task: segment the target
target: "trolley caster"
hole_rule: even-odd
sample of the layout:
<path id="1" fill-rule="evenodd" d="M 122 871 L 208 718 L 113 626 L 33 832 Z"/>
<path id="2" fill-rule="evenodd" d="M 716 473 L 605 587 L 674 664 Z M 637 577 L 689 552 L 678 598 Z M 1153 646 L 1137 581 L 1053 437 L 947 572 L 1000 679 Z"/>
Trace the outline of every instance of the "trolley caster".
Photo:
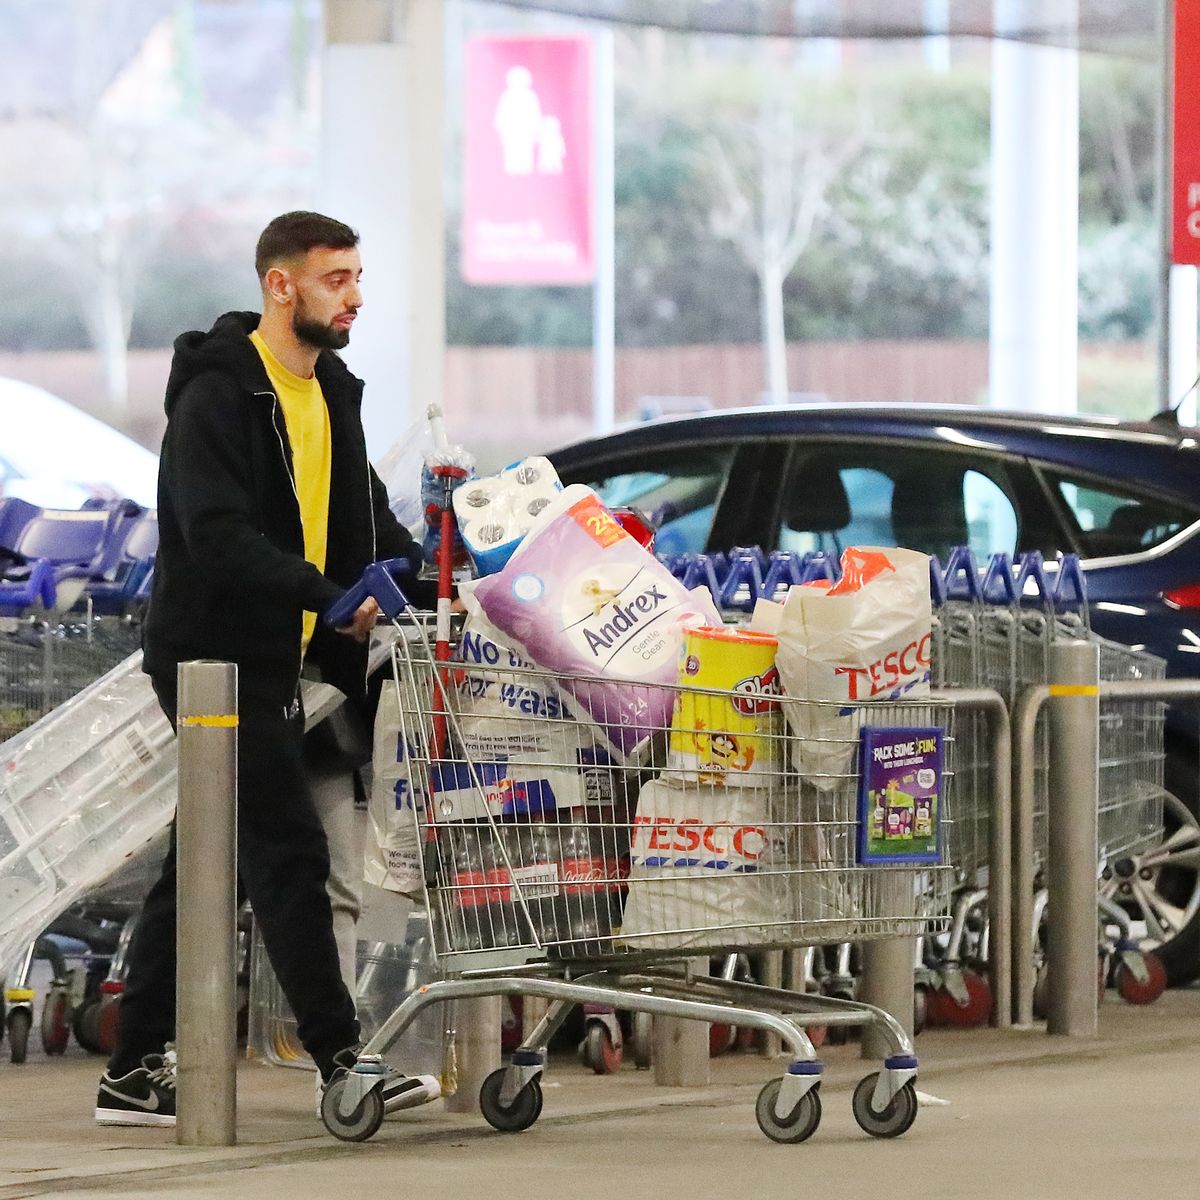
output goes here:
<path id="1" fill-rule="evenodd" d="M 632 1025 L 629 1041 L 631 1045 L 633 1059 L 636 1070 L 649 1070 L 653 1061 L 653 1017 L 647 1013 L 635 1012 L 632 1016 Z"/>
<path id="2" fill-rule="evenodd" d="M 105 1050 L 100 1039 L 100 1022 L 101 1000 L 91 1000 L 79 1006 L 72 1016 L 71 1027 L 76 1041 L 83 1049 L 92 1054 L 104 1054 Z"/>
<path id="3" fill-rule="evenodd" d="M 580 1058 L 596 1075 L 606 1075 L 614 1072 L 622 1065 L 623 1053 L 621 1046 L 615 1044 L 607 1027 L 601 1021 L 589 1021 L 586 1027 L 584 1039 L 580 1046 Z"/>
<path id="4" fill-rule="evenodd" d="M 1167 987 L 1167 974 L 1160 958 L 1152 952 L 1143 952 L 1136 956 L 1123 956 L 1115 971 L 1115 981 L 1118 992 L 1124 1001 L 1133 1005 L 1145 1005 L 1155 1002 Z"/>
<path id="5" fill-rule="evenodd" d="M 67 990 L 63 987 L 52 987 L 46 998 L 42 1011 L 40 1030 L 42 1044 L 45 1054 L 52 1056 L 62 1055 L 67 1048 L 71 1033 L 69 1017 L 69 998 Z"/>
<path id="6" fill-rule="evenodd" d="M 913 1033 L 916 1037 L 926 1028 L 930 1015 L 929 988 L 924 985 L 918 985 L 914 987 L 913 1000 L 914 1007 L 913 1018 Z"/>
<path id="7" fill-rule="evenodd" d="M 335 1137 L 343 1141 L 358 1142 L 367 1140 L 377 1132 L 384 1120 L 384 1104 L 381 1087 L 375 1086 L 364 1095 L 347 1115 L 342 1114 L 342 1101 L 355 1073 L 351 1072 L 340 1076 L 327 1085 L 324 1090 L 321 1103 L 321 1117 L 328 1131 Z M 362 1085 L 355 1081 L 355 1089 Z"/>
<path id="8" fill-rule="evenodd" d="M 15 1065 L 23 1064 L 27 1057 L 29 1036 L 32 1025 L 32 1013 L 28 1004 L 22 1003 L 10 1008 L 7 1015 L 7 1024 L 10 1047 L 10 1060 Z"/>
<path id="9" fill-rule="evenodd" d="M 1037 969 L 1034 983 L 1032 1001 L 1032 1010 L 1034 1018 L 1039 1021 L 1048 1019 L 1048 972 L 1045 965 Z"/>
<path id="10" fill-rule="evenodd" d="M 543 1103 L 543 1096 L 539 1078 L 535 1076 L 523 1085 L 508 1106 L 502 1105 L 501 1098 L 506 1075 L 511 1068 L 500 1068 L 487 1076 L 480 1089 L 479 1102 L 482 1115 L 491 1126 L 501 1132 L 520 1132 L 532 1126 L 541 1114 Z"/>
<path id="11" fill-rule="evenodd" d="M 912 1125 L 917 1115 L 918 1104 L 914 1082 L 910 1078 L 882 1108 L 875 1108 L 875 1092 L 880 1079 L 880 1072 L 875 1072 L 862 1079 L 856 1087 L 852 1099 L 852 1110 L 857 1123 L 868 1134 L 877 1138 L 893 1138 L 904 1134 Z"/>
<path id="12" fill-rule="evenodd" d="M 989 985 L 984 978 L 972 971 L 962 971 L 959 976 L 963 994 L 956 995 L 945 986 L 935 989 L 928 997 L 937 1011 L 937 1024 L 963 1028 L 975 1027 L 986 1023 L 992 1011 L 992 998 Z"/>
<path id="13" fill-rule="evenodd" d="M 733 1049 L 737 1043 L 738 1031 L 734 1026 L 722 1023 L 714 1023 L 709 1026 L 709 1057 L 717 1057 L 727 1053 Z"/>
<path id="14" fill-rule="evenodd" d="M 797 1144 L 811 1137 L 819 1125 L 822 1113 L 819 1091 L 819 1081 L 804 1093 L 786 1116 L 780 1117 L 777 1111 L 777 1103 L 784 1081 L 777 1078 L 769 1081 L 760 1091 L 755 1108 L 755 1116 L 760 1129 L 766 1137 L 778 1143 Z"/>

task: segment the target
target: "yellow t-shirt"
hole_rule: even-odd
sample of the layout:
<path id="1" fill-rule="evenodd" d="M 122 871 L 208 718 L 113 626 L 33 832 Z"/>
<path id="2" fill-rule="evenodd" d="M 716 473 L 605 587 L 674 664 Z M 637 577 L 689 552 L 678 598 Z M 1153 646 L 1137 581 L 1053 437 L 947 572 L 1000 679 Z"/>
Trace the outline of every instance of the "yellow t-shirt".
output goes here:
<path id="1" fill-rule="evenodd" d="M 296 375 L 282 365 L 255 329 L 249 337 L 257 349 L 282 409 L 291 450 L 295 483 L 303 529 L 305 558 L 323 573 L 326 564 L 331 463 L 331 439 L 329 417 L 322 391 L 316 377 L 306 379 Z M 301 654 L 306 650 L 315 629 L 317 614 L 306 610 L 303 615 Z"/>

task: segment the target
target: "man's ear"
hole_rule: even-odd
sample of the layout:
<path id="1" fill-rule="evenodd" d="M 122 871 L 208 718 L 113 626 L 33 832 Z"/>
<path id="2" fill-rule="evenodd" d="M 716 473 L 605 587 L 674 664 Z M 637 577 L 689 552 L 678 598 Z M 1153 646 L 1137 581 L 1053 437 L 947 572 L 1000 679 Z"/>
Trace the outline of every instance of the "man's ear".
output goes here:
<path id="1" fill-rule="evenodd" d="M 288 271 L 284 268 L 276 266 L 268 270 L 263 280 L 263 289 L 265 294 L 277 303 L 285 306 L 290 304 L 295 295 L 295 285 Z"/>

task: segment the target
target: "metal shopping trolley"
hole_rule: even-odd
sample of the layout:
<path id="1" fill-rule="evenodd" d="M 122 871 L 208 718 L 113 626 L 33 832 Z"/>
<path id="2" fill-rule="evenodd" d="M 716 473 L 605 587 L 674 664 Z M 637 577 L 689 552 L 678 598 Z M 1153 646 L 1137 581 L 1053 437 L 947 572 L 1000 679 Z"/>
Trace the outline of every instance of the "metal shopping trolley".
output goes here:
<path id="1" fill-rule="evenodd" d="M 394 674 L 402 716 L 398 752 L 417 845 L 423 861 L 425 901 L 442 979 L 410 995 L 366 1045 L 355 1069 L 326 1088 L 321 1112 L 329 1132 L 347 1141 L 373 1136 L 383 1119 L 382 1057 L 426 1005 L 472 997 L 529 995 L 549 1000 L 549 1010 L 504 1066 L 484 1080 L 479 1099 L 484 1118 L 499 1131 L 530 1128 L 541 1112 L 545 1048 L 574 1005 L 595 1003 L 646 1014 L 732 1024 L 776 1033 L 792 1058 L 785 1073 L 764 1085 L 755 1109 L 761 1131 L 777 1142 L 803 1142 L 819 1124 L 821 1071 L 806 1025 L 874 1026 L 890 1047 L 880 1070 L 862 1079 L 854 1093 L 853 1112 L 862 1129 L 879 1138 L 901 1135 L 915 1119 L 917 1060 L 908 1036 L 893 1016 L 869 1005 L 706 976 L 710 954 L 917 935 L 944 925 L 953 877 L 940 852 L 949 819 L 944 807 L 952 753 L 952 708 L 925 700 L 858 706 L 808 705 L 803 699 L 709 689 L 655 688 L 590 678 L 564 678 L 507 662 L 438 661 L 428 639 L 400 637 L 394 642 Z M 939 747 L 940 834 L 933 834 L 934 853 L 917 862 L 870 862 L 865 856 L 860 808 L 860 743 L 865 728 L 934 733 Z M 734 782 L 726 760 L 752 751 L 754 767 Z M 722 724 L 731 707 L 754 718 L 733 737 Z M 893 797 L 900 825 L 913 820 L 909 798 Z M 617 728 L 616 689 L 624 689 L 621 711 L 643 714 Z"/>

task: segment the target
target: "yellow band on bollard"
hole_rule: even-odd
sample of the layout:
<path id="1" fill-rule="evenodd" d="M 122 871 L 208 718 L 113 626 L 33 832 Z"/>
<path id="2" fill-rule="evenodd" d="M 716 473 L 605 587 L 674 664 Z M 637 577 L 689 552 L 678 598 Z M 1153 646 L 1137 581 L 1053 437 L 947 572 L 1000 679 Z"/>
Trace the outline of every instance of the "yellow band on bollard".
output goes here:
<path id="1" fill-rule="evenodd" d="M 36 991 L 32 989 L 12 988 L 4 991 L 4 998 L 6 1003 L 13 1004 L 31 1002 L 35 1000 L 36 996 Z"/>
<path id="2" fill-rule="evenodd" d="M 1094 684 L 1050 684 L 1048 694 L 1052 697 L 1087 696 L 1099 696 L 1099 686 Z"/>
<path id="3" fill-rule="evenodd" d="M 178 722 L 180 726 L 217 728 L 232 728 L 238 726 L 239 719 L 237 714 L 216 714 L 212 715 L 197 715 L 181 717 Z"/>

